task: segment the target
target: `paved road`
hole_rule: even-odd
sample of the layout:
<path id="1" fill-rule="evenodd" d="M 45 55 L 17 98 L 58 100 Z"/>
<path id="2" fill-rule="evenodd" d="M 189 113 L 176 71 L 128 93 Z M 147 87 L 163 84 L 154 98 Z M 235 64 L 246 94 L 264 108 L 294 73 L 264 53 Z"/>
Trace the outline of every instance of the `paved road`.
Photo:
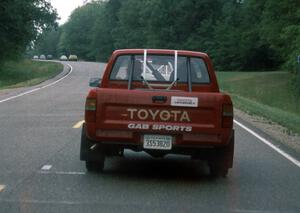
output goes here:
<path id="1" fill-rule="evenodd" d="M 83 119 L 84 99 L 88 90 L 88 81 L 90 77 L 100 76 L 105 64 L 76 62 L 70 63 L 73 68 L 72 73 L 56 84 L 17 98 L 0 103 L 0 158 L 0 212 L 135 212 L 264 212 L 300 212 L 300 168 L 264 144 L 239 126 L 235 126 L 236 134 L 236 149 L 234 169 L 230 171 L 227 179 L 211 179 L 208 175 L 208 168 L 202 163 L 198 161 L 192 161 L 185 157 L 169 156 L 164 160 L 154 159 L 143 153 L 126 152 L 124 159 L 118 158 L 108 159 L 104 174 L 86 173 L 84 163 L 79 161 L 80 129 L 73 128 L 74 124 Z"/>

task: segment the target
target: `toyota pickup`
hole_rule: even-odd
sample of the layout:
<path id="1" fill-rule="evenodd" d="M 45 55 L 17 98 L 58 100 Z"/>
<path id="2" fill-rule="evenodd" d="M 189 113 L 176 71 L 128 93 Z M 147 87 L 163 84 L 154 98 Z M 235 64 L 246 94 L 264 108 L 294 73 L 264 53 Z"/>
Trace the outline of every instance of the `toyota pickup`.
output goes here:
<path id="1" fill-rule="evenodd" d="M 90 86 L 94 87 L 88 93 L 85 105 L 85 122 L 82 128 L 80 155 L 80 159 L 85 162 L 87 171 L 103 171 L 106 157 L 115 156 L 123 156 L 125 148 L 138 152 L 143 151 L 154 157 L 163 157 L 168 154 L 188 155 L 193 159 L 202 160 L 208 163 L 210 174 L 216 177 L 227 175 L 229 169 L 233 167 L 234 144 L 233 115 L 233 106 L 230 96 L 219 91 L 216 76 L 209 56 L 205 53 L 188 51 L 145 49 L 127 49 L 123 50 L 116 50 L 112 55 L 105 69 L 102 79 L 95 78 L 90 80 Z"/>

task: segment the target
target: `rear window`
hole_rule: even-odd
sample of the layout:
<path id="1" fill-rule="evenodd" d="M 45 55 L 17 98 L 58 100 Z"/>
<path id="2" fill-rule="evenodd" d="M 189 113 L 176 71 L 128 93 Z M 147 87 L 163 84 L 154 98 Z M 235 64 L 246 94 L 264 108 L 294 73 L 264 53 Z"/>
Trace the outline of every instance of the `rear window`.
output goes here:
<path id="1" fill-rule="evenodd" d="M 145 73 L 143 73 L 144 65 L 143 60 L 143 56 L 142 55 L 138 56 L 134 56 L 134 62 L 133 81 L 139 81 L 143 78 L 150 82 L 157 82 L 164 83 L 162 82 L 168 83 L 172 82 L 177 79 L 175 79 L 175 61 L 174 56 L 160 55 L 148 55 L 147 57 L 145 69 Z M 185 57 L 178 56 L 177 63 L 177 76 L 178 82 L 187 82 L 187 58 Z"/>
<path id="2" fill-rule="evenodd" d="M 125 56 L 119 56 L 114 64 L 113 69 L 111 73 L 110 78 L 112 80 L 128 80 L 129 76 L 129 69 L 131 56 L 127 55 L 123 55 Z"/>
<path id="3" fill-rule="evenodd" d="M 190 59 L 191 65 L 191 78 L 193 83 L 202 83 L 207 84 L 205 83 L 210 83 L 210 81 L 207 68 L 205 63 L 203 59 L 201 58 L 196 58 L 194 57 Z"/>
<path id="4" fill-rule="evenodd" d="M 164 55 L 158 55 L 149 54 L 145 55 L 125 55 L 119 56 L 116 60 L 112 71 L 110 76 L 110 80 L 129 80 L 130 73 L 130 69 L 132 69 L 132 81 L 146 81 L 150 83 L 154 83 L 157 82 L 161 84 L 170 84 L 175 81 L 181 83 L 188 83 L 188 67 L 190 67 L 191 82 L 197 84 L 206 84 L 210 82 L 207 68 L 205 63 L 202 58 L 184 56 Z M 144 63 L 145 57 L 146 59 L 146 63 Z M 190 66 L 187 65 L 190 63 Z"/>

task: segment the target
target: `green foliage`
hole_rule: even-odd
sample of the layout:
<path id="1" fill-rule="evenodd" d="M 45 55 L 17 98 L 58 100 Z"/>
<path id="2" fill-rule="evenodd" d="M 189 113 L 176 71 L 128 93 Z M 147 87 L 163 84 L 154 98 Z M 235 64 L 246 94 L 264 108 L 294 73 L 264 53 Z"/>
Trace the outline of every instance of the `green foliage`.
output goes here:
<path id="1" fill-rule="evenodd" d="M 293 92 L 297 94 L 299 96 L 297 97 L 300 101 L 300 63 L 298 63 L 296 70 L 297 70 L 295 74 L 293 76 L 292 85 L 291 83 L 293 90 Z"/>
<path id="2" fill-rule="evenodd" d="M 296 63 L 296 56 L 300 54 L 300 15 L 300 1 L 296 0 L 288 0 L 284 1 L 274 0 L 268 0 L 265 4 L 264 12 L 262 14 L 261 28 L 260 32 L 261 36 L 270 46 L 279 55 L 278 59 L 282 61 L 284 68 L 295 70 Z"/>
<path id="3" fill-rule="evenodd" d="M 113 50 L 121 48 L 161 48 L 194 50 L 207 52 L 213 59 L 215 66 L 221 70 L 275 70 L 282 69 L 295 71 L 296 63 L 295 57 L 300 53 L 300 2 L 296 0 L 281 1 L 277 0 L 267 0 L 263 1 L 253 0 L 245 0 L 240 3 L 235 0 L 179 0 L 109 0 L 105 1 L 95 0 L 75 10 L 66 24 L 61 27 L 61 35 L 56 47 L 58 52 L 66 54 L 73 53 L 87 60 L 106 60 Z"/>
<path id="4" fill-rule="evenodd" d="M 40 55 L 42 54 L 47 55 L 51 55 L 56 58 L 60 57 L 59 56 L 58 50 L 57 47 L 57 41 L 59 41 L 61 34 L 61 28 L 57 29 L 53 28 L 46 31 L 42 34 L 39 37 L 35 44 L 35 48 L 33 54 L 36 55 Z"/>
<path id="5" fill-rule="evenodd" d="M 0 6 L 0 42 L 1 46 L 0 55 L 0 64 L 5 60 L 17 58 L 25 51 L 26 47 L 31 41 L 35 39 L 38 33 L 46 29 L 55 24 L 56 16 L 57 18 L 56 11 L 52 7 L 48 1 L 44 0 L 2 0 Z"/>
<path id="6" fill-rule="evenodd" d="M 113 38 L 114 33 L 115 34 L 114 29 L 117 23 L 118 19 L 117 14 L 121 6 L 121 1 L 123 0 L 111 0 L 106 3 L 107 4 L 102 4 L 100 8 L 99 9 L 99 16 L 96 18 L 95 23 L 93 29 L 91 48 L 90 48 L 93 52 L 96 59 L 99 60 L 106 61 L 111 54 L 114 49 L 116 49 L 115 46 L 115 42 Z"/>
<path id="7" fill-rule="evenodd" d="M 216 72 L 221 89 L 229 93 L 233 99 L 234 106 L 250 113 L 262 116 L 272 120 L 300 134 L 300 93 L 294 89 L 293 84 L 295 76 L 287 72 Z"/>
<path id="8" fill-rule="evenodd" d="M 142 15 L 144 5 L 145 1 L 143 0 L 139 1 L 133 0 L 126 0 L 121 2 L 122 6 L 118 12 L 118 21 L 116 26 L 113 30 L 113 37 L 115 42 L 115 46 L 117 49 L 124 48 L 130 48 L 145 47 L 145 29 L 143 23 L 145 25 L 143 13 Z"/>
<path id="9" fill-rule="evenodd" d="M 74 10 L 70 17 L 70 19 L 63 27 L 63 32 L 60 45 L 60 51 L 67 51 L 61 53 L 69 55 L 70 54 L 75 54 L 85 59 L 90 60 L 95 60 L 95 53 L 92 48 L 91 45 L 93 37 L 93 26 L 94 28 L 96 18 L 99 16 L 99 12 L 101 8 L 101 2 L 93 2 L 85 5 Z"/>

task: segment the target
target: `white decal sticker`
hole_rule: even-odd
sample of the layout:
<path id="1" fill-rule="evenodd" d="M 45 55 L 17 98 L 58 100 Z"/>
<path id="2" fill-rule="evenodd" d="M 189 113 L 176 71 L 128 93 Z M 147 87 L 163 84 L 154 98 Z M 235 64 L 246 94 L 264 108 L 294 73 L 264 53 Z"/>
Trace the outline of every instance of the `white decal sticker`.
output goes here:
<path id="1" fill-rule="evenodd" d="M 149 125 L 147 124 L 138 124 L 130 123 L 129 125 L 128 123 L 128 128 L 131 129 L 140 129 L 145 130 L 149 129 Z"/>
<path id="2" fill-rule="evenodd" d="M 153 125 L 137 123 L 131 123 L 129 124 L 128 125 L 128 129 L 135 130 L 146 130 L 163 131 L 169 131 L 186 132 L 191 132 L 192 130 L 192 126 L 187 126 L 175 125 L 171 125 L 153 124 Z"/>
<path id="3" fill-rule="evenodd" d="M 171 106 L 175 106 L 190 107 L 198 107 L 198 97 L 184 97 L 172 96 L 171 99 Z"/>

